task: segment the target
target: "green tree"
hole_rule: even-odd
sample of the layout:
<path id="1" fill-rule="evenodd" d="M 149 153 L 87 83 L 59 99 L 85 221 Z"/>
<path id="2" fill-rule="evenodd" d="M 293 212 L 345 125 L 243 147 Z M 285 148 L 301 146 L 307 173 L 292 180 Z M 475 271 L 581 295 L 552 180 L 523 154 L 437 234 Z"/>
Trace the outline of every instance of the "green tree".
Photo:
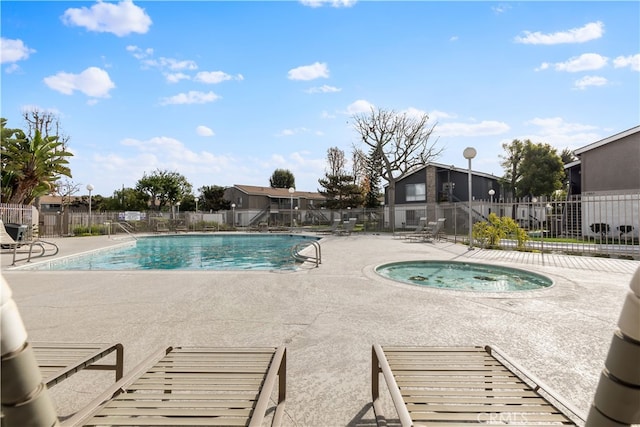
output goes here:
<path id="1" fill-rule="evenodd" d="M 224 199 L 224 194 L 225 188 L 221 186 L 204 186 L 198 189 L 200 194 L 199 201 L 199 209 L 205 211 L 218 211 L 231 209 L 231 202 Z"/>
<path id="2" fill-rule="evenodd" d="M 330 209 L 344 209 L 350 207 L 358 207 L 362 205 L 363 199 L 363 195 L 361 187 L 355 183 L 354 176 L 347 174 L 345 170 L 346 161 L 344 151 L 336 147 L 332 147 L 327 150 L 327 167 L 325 177 L 318 180 L 319 183 L 323 190 L 318 190 L 320 194 L 326 197 L 326 207 Z"/>
<path id="3" fill-rule="evenodd" d="M 103 198 L 103 204 L 102 208 L 105 210 L 118 211 L 145 211 L 149 209 L 148 201 L 149 197 L 147 194 L 133 188 L 124 188 L 119 190 L 115 190 L 112 197 Z"/>
<path id="4" fill-rule="evenodd" d="M 502 147 L 505 152 L 505 154 L 499 156 L 502 160 L 500 164 L 504 168 L 505 172 L 502 180 L 506 189 L 511 191 L 513 196 L 517 198 L 517 185 L 522 175 L 522 166 L 521 166 L 524 156 L 525 146 L 532 143 L 528 140 L 524 141 L 525 142 L 515 139 L 510 143 L 503 143 Z"/>
<path id="5" fill-rule="evenodd" d="M 520 195 L 543 196 L 551 197 L 554 192 L 562 188 L 562 183 L 565 176 L 564 167 L 562 160 L 554 148 L 547 144 L 537 143 L 539 144 L 527 144 L 525 151 L 525 155 L 522 162 L 522 171 L 521 178 L 517 184 Z"/>
<path id="6" fill-rule="evenodd" d="M 516 139 L 509 143 L 502 144 L 506 154 L 501 156 L 502 160 L 501 164 L 505 170 L 504 180 L 508 188 L 512 190 L 513 195 L 519 198 L 527 196 L 551 196 L 555 190 L 562 189 L 562 181 L 565 175 L 562 160 L 554 148 L 548 144 L 534 143 L 529 140 L 521 141 Z"/>
<path id="7" fill-rule="evenodd" d="M 146 172 L 136 185 L 136 190 L 146 194 L 151 202 L 151 208 L 161 210 L 168 205 L 172 206 L 183 199 L 187 195 L 192 193 L 192 186 L 185 177 L 177 172 L 158 169 L 147 176 Z"/>
<path id="8" fill-rule="evenodd" d="M 292 172 L 287 169 L 276 169 L 270 178 L 270 187 L 275 188 L 295 188 L 295 178 Z"/>
<path id="9" fill-rule="evenodd" d="M 363 200 L 362 190 L 359 186 L 353 183 L 353 177 L 349 175 L 344 174 L 342 175 L 327 175 L 323 178 L 318 180 L 320 185 L 325 189 L 317 191 L 327 198 L 325 204 L 328 209 L 338 209 L 353 208 L 362 206 Z"/>
<path id="10" fill-rule="evenodd" d="M 404 113 L 372 108 L 370 113 L 357 115 L 353 117 L 355 129 L 359 134 L 363 143 L 379 155 L 380 166 L 376 169 L 380 172 L 380 177 L 386 181 L 388 185 L 389 218 L 392 231 L 395 227 L 395 188 L 397 180 L 408 171 L 417 166 L 427 163 L 441 154 L 442 149 L 436 149 L 435 144 L 429 141 L 435 126 L 430 126 L 428 122 L 429 118 L 427 114 L 422 114 L 418 117 Z"/>
<path id="11" fill-rule="evenodd" d="M 2 139 L 1 155 L 2 159 L 2 199 L 9 203 L 24 204 L 31 204 L 36 198 L 50 193 L 55 187 L 55 183 L 63 176 L 72 177 L 67 158 L 74 156 L 66 148 L 66 139 L 57 135 L 57 121 L 52 115 L 35 112 L 25 114 L 30 129 L 27 135 L 22 130 L 5 128 L 6 119 L 0 119 Z M 56 134 L 50 134 L 52 123 L 56 123 Z"/>
<path id="12" fill-rule="evenodd" d="M 380 183 L 381 175 L 380 168 L 382 161 L 379 148 L 370 149 L 370 153 L 365 160 L 365 178 L 363 183 L 364 199 L 364 206 L 368 208 L 376 208 L 380 206 Z"/>

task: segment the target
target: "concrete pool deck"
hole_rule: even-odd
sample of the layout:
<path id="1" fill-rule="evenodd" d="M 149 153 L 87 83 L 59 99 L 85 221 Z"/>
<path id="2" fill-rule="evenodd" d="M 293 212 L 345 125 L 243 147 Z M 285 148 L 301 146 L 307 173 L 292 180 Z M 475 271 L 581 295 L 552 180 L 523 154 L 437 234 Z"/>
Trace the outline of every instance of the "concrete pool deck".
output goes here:
<path id="1" fill-rule="evenodd" d="M 284 426 L 375 426 L 370 396 L 371 344 L 396 345 L 495 345 L 586 414 L 591 402 L 631 278 L 640 261 L 481 250 L 468 251 L 466 246 L 449 242 L 413 243 L 386 235 L 355 234 L 348 236 L 323 238 L 321 267 L 279 272 L 143 271 L 22 271 L 10 269 L 11 255 L 1 256 L 2 273 L 10 286 L 32 341 L 101 342 L 121 342 L 125 349 L 125 374 L 155 350 L 169 345 L 202 346 L 287 346 L 287 399 Z M 468 261 L 515 267 L 544 274 L 556 283 L 549 289 L 506 294 L 449 291 L 402 284 L 377 276 L 375 266 L 388 262 L 420 259 Z M 51 389 L 60 417 L 69 415 L 95 397 L 111 380 L 109 373 L 88 371 L 79 373 Z M 60 246 L 60 257 L 121 243 L 104 237 L 51 239 Z"/>

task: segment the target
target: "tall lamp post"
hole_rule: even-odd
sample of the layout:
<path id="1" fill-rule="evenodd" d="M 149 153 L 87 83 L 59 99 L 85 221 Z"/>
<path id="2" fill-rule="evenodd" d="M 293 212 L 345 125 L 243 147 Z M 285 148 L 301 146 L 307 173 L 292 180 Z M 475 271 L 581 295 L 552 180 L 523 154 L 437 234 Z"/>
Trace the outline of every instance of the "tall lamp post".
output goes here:
<path id="1" fill-rule="evenodd" d="M 295 191 L 295 188 L 291 187 L 288 190 L 288 191 L 290 195 L 290 214 L 291 216 L 290 227 L 293 227 L 293 195 Z"/>
<path id="2" fill-rule="evenodd" d="M 464 158 L 468 160 L 468 212 L 469 234 L 469 250 L 473 250 L 472 227 L 472 159 L 476 156 L 477 152 L 475 148 L 471 147 L 467 147 L 463 152 Z"/>
<path id="3" fill-rule="evenodd" d="M 491 210 L 493 206 L 493 196 L 495 195 L 495 191 L 494 189 L 490 189 L 488 193 L 490 196 L 490 202 L 489 215 L 491 212 Z"/>
<path id="4" fill-rule="evenodd" d="M 232 209 L 232 226 L 235 230 L 235 210 L 236 204 L 234 203 L 231 205 Z"/>
<path id="5" fill-rule="evenodd" d="M 198 204 L 199 198 L 197 197 L 195 197 L 195 208 L 197 214 L 198 211 Z"/>
<path id="6" fill-rule="evenodd" d="M 88 184 L 86 187 L 89 193 L 89 207 L 88 226 L 89 234 L 91 234 L 92 214 L 92 196 L 91 192 L 94 190 L 94 186 L 92 184 Z"/>

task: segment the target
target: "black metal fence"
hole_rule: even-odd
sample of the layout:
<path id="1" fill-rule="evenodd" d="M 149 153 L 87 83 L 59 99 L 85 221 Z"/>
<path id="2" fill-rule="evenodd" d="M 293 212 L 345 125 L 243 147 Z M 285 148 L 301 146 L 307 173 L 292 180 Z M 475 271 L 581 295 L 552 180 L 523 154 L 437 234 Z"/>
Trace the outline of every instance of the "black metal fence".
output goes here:
<path id="1" fill-rule="evenodd" d="M 388 207 L 376 209 L 359 208 L 336 210 L 322 210 L 322 215 L 311 215 L 295 212 L 296 216 L 284 218 L 284 223 L 244 224 L 237 220 L 240 216 L 236 210 L 210 214 L 191 212 L 169 213 L 127 212 L 89 212 L 38 213 L 32 206 L 0 204 L 1 216 L 5 223 L 29 224 L 42 237 L 70 236 L 88 234 L 109 234 L 142 233 L 165 231 L 219 231 L 228 230 L 263 231 L 271 226 L 289 226 L 313 232 L 314 227 L 325 227 L 337 219 L 346 221 L 350 218 L 357 218 L 356 232 L 380 233 L 413 229 L 424 216 L 430 221 L 445 217 L 444 233 L 447 239 L 457 242 L 468 243 L 470 225 L 489 220 L 489 214 L 511 218 L 526 232 L 527 238 L 523 249 L 574 254 L 624 257 L 640 259 L 640 193 L 619 194 L 586 194 L 570 200 L 530 199 L 501 201 L 475 200 L 471 202 L 399 205 L 395 207 L 394 226 L 390 224 Z M 516 242 L 505 237 L 500 243 L 501 249 L 515 249 Z M 473 241 L 474 246 L 483 245 L 482 241 Z"/>

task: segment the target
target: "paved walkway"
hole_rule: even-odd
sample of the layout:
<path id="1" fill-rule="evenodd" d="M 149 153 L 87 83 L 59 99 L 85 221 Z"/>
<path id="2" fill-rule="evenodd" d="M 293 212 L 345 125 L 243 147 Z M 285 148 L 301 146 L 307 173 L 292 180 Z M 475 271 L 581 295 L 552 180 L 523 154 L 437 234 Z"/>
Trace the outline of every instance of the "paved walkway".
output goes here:
<path id="1" fill-rule="evenodd" d="M 167 345 L 266 346 L 286 345 L 288 353 L 288 390 L 285 426 L 367 426 L 375 424 L 370 404 L 370 361 L 372 343 L 403 345 L 496 345 L 583 412 L 589 407 L 632 274 L 640 267 L 639 261 L 531 254 L 502 251 L 468 250 L 464 245 L 449 243 L 411 243 L 384 235 L 354 235 L 346 237 L 326 237 L 322 242 L 323 262 L 319 268 L 305 268 L 295 272 L 127 271 L 20 271 L 9 269 L 10 256 L 1 255 L 3 275 L 11 287 L 32 341 L 47 340 L 108 342 L 117 341 L 125 345 L 125 374 L 153 350 Z M 551 289 L 505 294 L 450 291 L 400 284 L 376 275 L 375 267 L 386 262 L 417 259 L 462 260 L 511 266 L 542 273 L 555 281 Z M 106 372 L 82 372 L 51 389 L 61 416 L 66 416 L 86 404 L 111 379 Z M 61 249 L 59 257 L 119 243 L 105 237 L 56 239 Z"/>

